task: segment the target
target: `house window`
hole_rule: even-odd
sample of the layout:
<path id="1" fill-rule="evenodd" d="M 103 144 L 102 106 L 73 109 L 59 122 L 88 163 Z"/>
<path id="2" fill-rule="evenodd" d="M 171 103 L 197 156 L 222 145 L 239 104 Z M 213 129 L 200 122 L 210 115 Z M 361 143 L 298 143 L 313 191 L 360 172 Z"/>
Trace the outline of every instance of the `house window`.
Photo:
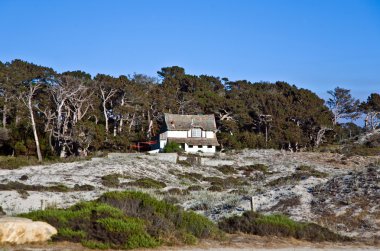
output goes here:
<path id="1" fill-rule="evenodd" d="M 194 128 L 192 129 L 191 130 L 191 137 L 201 137 L 202 133 L 202 132 L 201 128 Z"/>
<path id="2" fill-rule="evenodd" d="M 202 145 L 198 145 L 198 148 L 203 148 L 203 146 Z"/>
<path id="3" fill-rule="evenodd" d="M 193 145 L 189 145 L 189 148 L 193 148 Z"/>
<path id="4" fill-rule="evenodd" d="M 212 145 L 208 145 L 207 148 L 212 148 Z"/>

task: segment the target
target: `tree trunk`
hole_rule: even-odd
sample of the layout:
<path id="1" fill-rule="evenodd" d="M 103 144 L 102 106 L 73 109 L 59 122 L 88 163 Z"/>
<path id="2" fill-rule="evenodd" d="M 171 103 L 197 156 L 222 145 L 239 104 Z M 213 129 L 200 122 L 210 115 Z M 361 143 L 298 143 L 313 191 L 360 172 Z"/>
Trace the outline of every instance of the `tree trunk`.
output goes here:
<path id="1" fill-rule="evenodd" d="M 3 119 L 2 117 L 3 128 L 6 128 L 7 120 L 7 103 L 6 105 L 7 99 L 5 99 L 5 102 L 3 108 Z"/>
<path id="2" fill-rule="evenodd" d="M 119 123 L 119 132 L 120 134 L 123 130 L 123 117 L 121 117 Z"/>
<path id="3" fill-rule="evenodd" d="M 109 131 L 108 117 L 107 114 L 106 105 L 106 101 L 103 101 L 102 104 L 103 108 L 103 112 L 105 120 L 105 131 L 107 135 Z"/>
<path id="4" fill-rule="evenodd" d="M 31 86 L 30 92 L 28 98 L 28 106 L 30 114 L 31 121 L 33 133 L 34 135 L 35 142 L 37 153 L 39 163 L 40 162 L 42 162 L 42 155 L 41 153 L 39 141 L 36 126 L 34 116 L 32 106 L 32 101 L 33 91 Z"/>

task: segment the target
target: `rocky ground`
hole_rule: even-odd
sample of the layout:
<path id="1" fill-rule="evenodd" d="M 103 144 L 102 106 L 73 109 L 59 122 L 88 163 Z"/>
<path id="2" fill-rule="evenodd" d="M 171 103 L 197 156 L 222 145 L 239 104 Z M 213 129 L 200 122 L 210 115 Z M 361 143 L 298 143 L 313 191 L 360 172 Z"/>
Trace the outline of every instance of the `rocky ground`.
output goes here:
<path id="1" fill-rule="evenodd" d="M 168 200 L 189 209 L 197 211 L 216 221 L 222 217 L 240 213 L 251 208 L 251 197 L 253 202 L 253 209 L 265 213 L 283 213 L 294 219 L 316 222 L 346 235 L 377 241 L 380 237 L 380 157 L 346 157 L 338 154 L 305 152 L 301 153 L 293 153 L 270 150 L 247 150 L 239 152 L 218 155 L 213 157 L 181 156 L 175 164 L 177 157 L 173 155 L 113 154 L 106 158 L 95 158 L 89 161 L 28 167 L 12 170 L 0 169 L 0 205 L 7 216 L 48 207 L 67 207 L 79 201 L 96 199 L 100 194 L 110 190 L 134 189 L 143 190 L 159 198 Z M 161 183 L 153 183 L 145 178 L 150 178 Z"/>

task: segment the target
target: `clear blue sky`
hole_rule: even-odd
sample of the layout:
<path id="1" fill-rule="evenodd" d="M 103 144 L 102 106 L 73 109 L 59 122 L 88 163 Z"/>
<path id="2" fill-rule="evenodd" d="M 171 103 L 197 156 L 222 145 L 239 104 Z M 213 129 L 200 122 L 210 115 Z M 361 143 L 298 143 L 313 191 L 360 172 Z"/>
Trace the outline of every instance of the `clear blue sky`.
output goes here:
<path id="1" fill-rule="evenodd" d="M 105 0 L 0 0 L 0 61 L 8 61 L 18 58 L 42 65 L 52 67 L 59 72 L 81 69 L 94 75 L 99 72 L 114 75 L 140 73 L 155 76 L 160 67 L 176 65 L 184 67 L 189 74 L 204 74 L 226 77 L 232 80 L 245 79 L 252 81 L 271 81 L 282 80 L 313 91 L 325 98 L 326 92 L 338 85 L 352 90 L 357 97 L 364 99 L 372 92 L 380 92 L 380 0 L 264 0 L 260 1 L 248 0 L 191 0 L 186 1 L 152 0 L 121 1 Z"/>

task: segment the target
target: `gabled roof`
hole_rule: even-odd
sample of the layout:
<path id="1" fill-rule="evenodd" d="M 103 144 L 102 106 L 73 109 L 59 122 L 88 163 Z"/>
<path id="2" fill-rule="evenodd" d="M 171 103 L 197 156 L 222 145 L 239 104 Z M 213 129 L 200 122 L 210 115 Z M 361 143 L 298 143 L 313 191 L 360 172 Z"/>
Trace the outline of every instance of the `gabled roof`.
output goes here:
<path id="1" fill-rule="evenodd" d="M 215 115 L 188 115 L 172 114 L 166 113 L 164 114 L 165 118 L 165 122 L 167 130 L 171 131 L 176 130 L 189 130 L 192 128 L 199 127 L 207 131 L 216 131 Z"/>

